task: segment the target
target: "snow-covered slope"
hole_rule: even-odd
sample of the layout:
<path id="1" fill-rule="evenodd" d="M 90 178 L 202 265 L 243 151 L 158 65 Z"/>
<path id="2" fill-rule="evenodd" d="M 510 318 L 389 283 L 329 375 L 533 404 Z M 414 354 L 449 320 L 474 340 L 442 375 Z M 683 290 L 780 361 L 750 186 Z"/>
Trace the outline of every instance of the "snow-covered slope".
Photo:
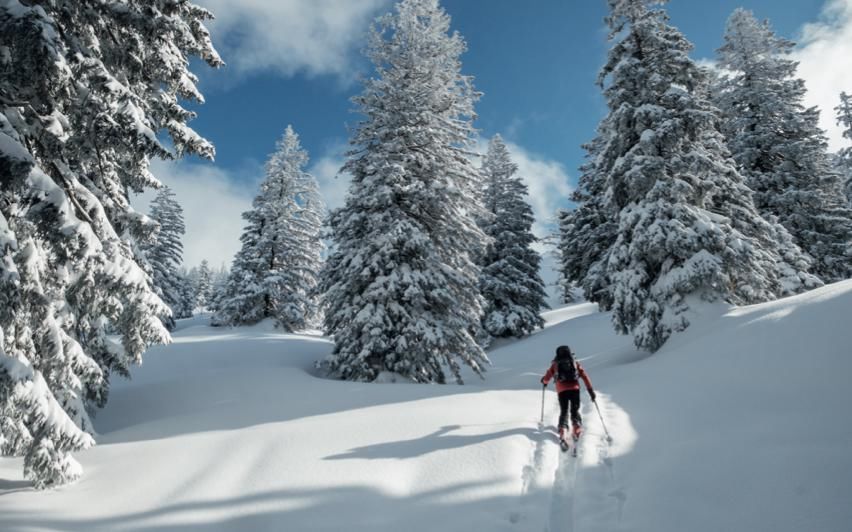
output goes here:
<path id="1" fill-rule="evenodd" d="M 632 350 L 630 339 L 613 335 L 607 318 L 590 305 L 574 305 L 546 314 L 548 328 L 523 341 L 498 343 L 490 353 L 493 364 L 485 381 L 469 376 L 467 385 L 360 384 L 325 380 L 314 375 L 313 362 L 330 352 L 330 343 L 318 336 L 284 335 L 267 326 L 216 330 L 197 320 L 182 323 L 172 345 L 150 351 L 130 382 L 116 382 L 108 408 L 98 415 L 99 446 L 77 456 L 87 471 L 80 483 L 53 491 L 35 492 L 20 477 L 20 461 L 0 459 L 0 530 L 146 531 L 151 530 L 401 530 L 627 530 L 648 531 L 789 530 L 848 531 L 852 490 L 852 422 L 848 386 L 852 373 L 852 281 L 773 303 L 743 308 L 705 307 L 689 329 L 651 357 Z M 578 459 L 559 453 L 552 430 L 557 411 L 554 392 L 547 392 L 545 431 L 538 428 L 542 396 L 538 380 L 557 344 L 569 344 L 580 354 L 598 390 L 601 408 L 614 441 L 608 446 L 594 410 L 583 404 L 587 428 Z"/>
<path id="2" fill-rule="evenodd" d="M 676 336 L 660 351 L 636 364 L 614 357 L 589 366 L 599 383 L 626 412 L 638 437 L 631 449 L 619 458 L 599 465 L 588 459 L 578 476 L 575 511 L 583 516 L 582 530 L 701 531 L 852 531 L 852 415 L 849 384 L 852 372 L 852 282 L 847 281 L 772 303 L 734 309 L 713 317 L 713 308 L 682 335 Z M 621 504 L 620 514 L 610 510 Z"/>

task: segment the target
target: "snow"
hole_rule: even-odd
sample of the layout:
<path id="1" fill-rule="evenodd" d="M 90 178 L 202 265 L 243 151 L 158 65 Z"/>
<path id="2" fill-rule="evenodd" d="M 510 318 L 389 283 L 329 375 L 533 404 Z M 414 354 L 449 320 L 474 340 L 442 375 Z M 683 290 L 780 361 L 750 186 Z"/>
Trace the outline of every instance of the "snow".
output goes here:
<path id="1" fill-rule="evenodd" d="M 320 335 L 284 334 L 266 322 L 243 328 L 210 328 L 203 317 L 178 321 L 173 344 L 151 349 L 131 381 L 115 381 L 108 407 L 93 420 L 100 434 L 97 447 L 75 454 L 86 471 L 78 483 L 50 491 L 35 491 L 20 477 L 20 460 L 0 459 L 0 529 L 5 531 L 296 530 L 459 530 L 589 531 L 847 530 L 852 514 L 848 499 L 852 489 L 852 415 L 849 411 L 852 280 L 774 302 L 746 307 L 690 303 L 690 327 L 652 355 L 635 351 L 630 338 L 613 334 L 608 316 L 586 302 L 545 313 L 546 327 L 525 340 L 496 342 L 489 354 L 492 364 L 483 381 L 464 369 L 466 385 L 369 384 L 327 380 L 318 376 L 313 363 L 328 355 L 332 345 Z M 559 452 L 553 430 L 558 408 L 552 388 L 547 392 L 544 431 L 538 427 L 542 397 L 538 380 L 560 343 L 575 349 L 598 391 L 598 402 L 614 442 L 608 446 L 598 417 L 584 394 L 585 433 L 577 459 Z"/>
<path id="2" fill-rule="evenodd" d="M 13 161 L 31 162 L 32 158 L 23 146 L 16 140 L 3 131 L 0 131 L 0 154 Z M 0 120 L 0 126 L 3 126 L 5 121 L 5 117 Z"/>

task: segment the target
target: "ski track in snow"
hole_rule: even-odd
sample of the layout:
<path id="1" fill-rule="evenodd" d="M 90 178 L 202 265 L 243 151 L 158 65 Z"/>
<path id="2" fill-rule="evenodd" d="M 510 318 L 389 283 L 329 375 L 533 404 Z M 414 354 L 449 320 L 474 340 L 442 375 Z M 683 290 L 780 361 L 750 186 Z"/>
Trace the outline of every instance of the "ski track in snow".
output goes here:
<path id="1" fill-rule="evenodd" d="M 548 508 L 546 520 L 542 525 L 545 532 L 573 532 L 589 530 L 615 530 L 620 523 L 624 504 L 627 498 L 625 489 L 617 484 L 613 458 L 609 455 L 613 445 L 607 442 L 604 431 L 590 402 L 586 401 L 583 408 L 585 431 L 579 442 L 577 457 L 572 455 L 571 450 L 561 451 L 556 434 L 557 426 L 539 422 L 535 440 L 530 442 L 530 458 L 522 473 L 522 486 L 517 507 L 507 515 L 509 520 L 519 530 L 534 530 L 535 513 Z M 599 406 L 608 425 L 620 428 L 627 415 L 618 405 L 606 399 L 604 394 L 599 394 Z M 558 405 L 550 394 L 545 420 L 558 418 Z M 583 516 L 583 522 L 578 524 L 577 516 Z"/>
<path id="2" fill-rule="evenodd" d="M 539 487 L 538 477 L 539 477 L 544 468 L 545 456 L 545 443 L 547 436 L 546 429 L 540 424 L 536 436 L 536 440 L 531 443 L 529 463 L 524 468 L 522 472 L 522 484 L 519 503 L 516 511 L 510 512 L 509 517 L 510 523 L 517 524 L 526 519 L 536 491 Z"/>
<path id="3" fill-rule="evenodd" d="M 574 500 L 578 462 L 582 455 L 572 457 L 570 450 L 563 453 L 560 449 L 559 465 L 555 473 L 554 478 L 550 516 L 550 524 L 548 532 L 572 532 L 576 530 L 574 519 Z"/>
<path id="4" fill-rule="evenodd" d="M 554 435 L 554 426 L 546 422 L 537 422 L 537 429 L 535 433 L 535 439 L 530 441 L 529 458 L 527 463 L 523 468 L 521 476 L 522 480 L 520 495 L 515 509 L 508 514 L 508 520 L 518 530 L 526 531 L 539 529 L 547 530 L 546 523 L 540 523 L 542 509 L 548 506 L 552 491 L 552 473 L 557 466 Z M 555 419 L 559 413 L 553 409 L 554 401 L 547 401 L 545 420 Z"/>
<path id="5" fill-rule="evenodd" d="M 578 467 L 582 468 L 579 481 L 583 486 L 575 504 L 575 511 L 584 517 L 584 525 L 581 530 L 595 530 L 608 531 L 617 530 L 621 522 L 623 507 L 627 499 L 626 490 L 618 484 L 615 468 L 615 458 L 611 456 L 612 445 L 616 442 L 608 442 L 594 408 L 590 408 L 588 414 L 594 421 L 589 424 L 589 430 L 581 448 L 582 454 Z M 609 425 L 617 429 L 621 428 L 619 423 L 615 423 L 617 414 L 626 418 L 626 413 L 601 394 L 598 401 L 602 415 Z"/>
<path id="6" fill-rule="evenodd" d="M 627 490 L 619 484 L 616 473 L 613 451 L 617 453 L 629 448 L 635 438 L 627 413 L 605 395 L 598 393 L 598 402 L 602 415 L 609 428 L 623 434 L 628 445 L 619 445 L 615 440 L 609 443 L 593 406 L 589 401 L 584 403 L 583 414 L 585 432 L 579 441 L 578 454 L 575 458 L 570 451 L 560 452 L 558 466 L 554 472 L 548 532 L 612 531 L 619 529 L 627 496 Z M 578 516 L 582 516 L 582 520 L 578 522 Z"/>

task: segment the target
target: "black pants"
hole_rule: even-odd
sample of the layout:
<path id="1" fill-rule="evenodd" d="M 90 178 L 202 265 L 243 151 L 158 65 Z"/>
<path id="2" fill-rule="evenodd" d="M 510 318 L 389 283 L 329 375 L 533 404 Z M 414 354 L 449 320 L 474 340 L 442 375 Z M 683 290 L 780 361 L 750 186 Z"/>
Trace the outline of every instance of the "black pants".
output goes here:
<path id="1" fill-rule="evenodd" d="M 560 406 L 559 427 L 563 426 L 567 426 L 566 419 L 568 411 L 570 405 L 571 424 L 575 426 L 580 426 L 583 421 L 579 412 L 580 404 L 580 389 L 577 390 L 567 390 L 559 393 L 558 396 Z"/>

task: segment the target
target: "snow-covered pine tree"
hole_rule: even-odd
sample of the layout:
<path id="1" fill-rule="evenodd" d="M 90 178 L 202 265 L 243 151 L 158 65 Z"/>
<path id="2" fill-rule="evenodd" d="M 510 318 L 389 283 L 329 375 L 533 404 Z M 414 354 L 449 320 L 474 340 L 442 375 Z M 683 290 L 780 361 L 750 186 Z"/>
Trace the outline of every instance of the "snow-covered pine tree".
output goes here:
<path id="1" fill-rule="evenodd" d="M 129 206 L 128 194 L 159 185 L 149 171 L 150 157 L 174 157 L 190 153 L 212 158 L 214 148 L 186 125 L 194 115 L 179 104 L 179 98 L 202 100 L 188 66 L 193 55 L 216 67 L 221 64 L 203 24 L 210 13 L 190 3 L 169 1 L 129 2 L 110 0 L 4 1 L 0 2 L 0 275 L 0 428 L 3 454 L 24 455 L 24 474 L 39 488 L 61 484 L 77 478 L 82 470 L 69 453 L 93 443 L 86 407 L 106 402 L 110 372 L 127 373 L 149 344 L 169 341 L 168 333 L 157 317 L 167 311 L 136 259 L 133 242 L 147 241 L 155 226 Z M 171 150 L 161 143 L 159 135 L 169 136 Z"/>
<path id="2" fill-rule="evenodd" d="M 668 21 L 667 15 L 650 0 L 609 0 L 610 38 L 615 41 L 599 77 L 610 113 L 601 123 L 594 145 L 591 175 L 605 180 L 602 197 L 616 213 L 617 227 L 606 265 L 615 329 L 623 333 L 632 332 L 636 346 L 653 351 L 659 348 L 671 334 L 690 325 L 686 316 L 692 298 L 742 303 L 768 300 L 805 282 L 819 283 L 800 269 L 809 263 L 794 245 L 786 262 L 775 248 L 781 228 L 764 220 L 757 211 L 718 130 L 718 110 L 710 104 L 705 73 L 688 56 L 692 45 Z"/>
<path id="3" fill-rule="evenodd" d="M 182 268 L 178 273 L 179 298 L 176 304 L 174 311 L 175 316 L 187 318 L 192 317 L 196 306 L 197 296 L 195 289 L 195 285 L 189 277 L 185 269 Z"/>
<path id="4" fill-rule="evenodd" d="M 610 117 L 607 117 L 599 128 L 599 137 L 583 146 L 587 153 L 587 161 L 580 169 L 579 185 L 570 198 L 578 206 L 572 211 L 559 212 L 558 245 L 561 283 L 563 287 L 563 301 L 567 303 L 574 301 L 576 287 L 582 288 L 586 300 L 597 302 L 601 310 L 611 310 L 612 298 L 607 271 L 608 257 L 616 238 L 617 222 L 617 212 L 606 196 L 607 176 L 607 166 L 598 157 L 598 150 L 603 144 L 608 131 Z"/>
<path id="5" fill-rule="evenodd" d="M 184 276 L 188 284 L 184 293 L 184 297 L 190 297 L 186 302 L 192 310 L 193 315 L 196 311 L 198 306 L 198 301 L 199 297 L 198 293 L 199 275 L 199 266 L 194 266 L 184 272 Z"/>
<path id="6" fill-rule="evenodd" d="M 259 243 L 262 239 L 263 221 L 259 216 L 258 196 L 254 201 L 252 210 L 246 211 L 242 217 L 248 222 L 240 238 L 241 247 L 236 254 L 232 263 L 228 279 L 217 302 L 217 309 L 211 321 L 213 326 L 221 326 L 256 323 L 267 317 L 264 299 L 264 289 L 260 274 L 266 265 L 261 259 Z"/>
<path id="7" fill-rule="evenodd" d="M 196 305 L 202 312 L 206 312 L 213 296 L 213 273 L 210 267 L 207 259 L 203 259 L 197 271 L 197 279 L 194 289 L 196 296 Z"/>
<path id="8" fill-rule="evenodd" d="M 573 275 L 573 266 L 576 261 L 576 255 L 572 255 L 566 248 L 571 245 L 570 240 L 575 233 L 576 223 L 574 219 L 577 210 L 559 209 L 556 214 L 557 227 L 553 237 L 556 243 L 555 255 L 559 275 L 558 282 L 560 289 L 560 299 L 562 303 L 567 304 L 574 303 L 581 299 L 582 292 L 577 276 Z"/>
<path id="9" fill-rule="evenodd" d="M 532 209 L 525 199 L 529 191 L 517 173 L 518 167 L 511 159 L 508 149 L 499 134 L 491 139 L 481 170 L 483 177 L 483 207 L 489 215 L 482 220 L 481 229 L 489 238 L 485 252 L 480 261 L 481 273 L 478 286 L 486 301 L 481 326 L 493 337 L 524 336 L 545 324 L 539 312 L 546 308 L 544 284 L 539 275 L 540 255 L 530 246 L 537 241 L 531 230 L 534 220 Z"/>
<path id="10" fill-rule="evenodd" d="M 323 246 L 321 236 L 324 207 L 315 178 L 304 170 L 309 156 L 302 148 L 297 135 L 289 125 L 266 165 L 266 178 L 251 210 L 244 214 L 248 224 L 241 238 L 242 246 L 236 257 L 213 323 L 219 325 L 237 325 L 254 323 L 265 318 L 273 318 L 277 325 L 289 331 L 298 330 L 317 325 L 318 304 L 315 292 L 321 267 Z"/>
<path id="11" fill-rule="evenodd" d="M 835 109 L 837 116 L 837 123 L 843 127 L 843 131 L 842 136 L 849 141 L 850 145 L 846 146 L 839 151 L 837 155 L 837 165 L 840 169 L 841 173 L 845 176 L 845 192 L 850 206 L 852 206 L 852 95 L 842 92 L 840 96 L 840 103 Z"/>
<path id="12" fill-rule="evenodd" d="M 460 361 L 481 375 L 488 358 L 475 340 L 483 305 L 477 286 L 479 272 L 471 257 L 485 237 L 473 221 L 479 214 L 475 200 L 480 176 L 467 155 L 473 140 L 474 101 L 478 98 L 470 77 L 462 75 L 460 57 L 466 46 L 459 33 L 449 34 L 450 18 L 435 0 L 405 0 L 397 4 L 394 12 L 381 18 L 371 34 L 368 53 L 379 75 L 365 81 L 364 92 L 353 100 L 366 118 L 357 126 L 350 141 L 353 147 L 343 168 L 353 176 L 344 207 L 333 212 L 329 223 L 334 244 L 323 279 L 325 326 L 336 342 L 328 368 L 344 379 L 372 381 L 387 371 L 417 382 L 446 382 L 446 370 L 460 384 Z"/>
<path id="13" fill-rule="evenodd" d="M 183 261 L 182 256 L 183 251 L 182 238 L 185 233 L 185 227 L 182 208 L 175 198 L 174 192 L 168 186 L 163 186 L 158 192 L 151 204 L 150 218 L 157 222 L 159 228 L 153 241 L 142 245 L 152 270 L 152 280 L 161 297 L 171 310 L 170 314 L 160 317 L 170 330 L 174 328 L 175 320 L 191 316 L 181 301 L 183 294 L 183 280 L 180 276 L 179 269 Z"/>
<path id="14" fill-rule="evenodd" d="M 304 170 L 308 162 L 308 154 L 301 146 L 298 136 L 288 124 L 276 151 L 267 163 L 267 174 L 271 190 L 280 198 L 271 204 L 270 229 L 279 233 L 273 240 L 279 256 L 276 260 L 281 266 L 276 276 L 266 278 L 278 296 L 274 306 L 277 325 L 287 330 L 300 330 L 310 327 L 318 327 L 320 314 L 317 289 L 323 262 L 322 256 L 325 248 L 322 239 L 322 228 L 326 212 L 316 179 Z"/>
<path id="15" fill-rule="evenodd" d="M 218 270 L 216 270 L 212 273 L 211 288 L 211 298 L 208 306 L 209 310 L 215 314 L 218 313 L 225 296 L 226 288 L 230 273 L 225 264 L 222 264 Z"/>
<path id="16" fill-rule="evenodd" d="M 776 35 L 767 21 L 759 22 L 749 10 L 736 9 L 728 20 L 723 46 L 718 51 L 719 66 L 727 73 L 720 77 L 714 97 L 725 118 L 722 129 L 730 149 L 754 195 L 754 201 L 762 215 L 768 219 L 776 218 L 792 235 L 795 242 L 814 259 L 813 272 L 828 282 L 849 278 L 852 274 L 852 257 L 847 254 L 852 237 L 852 211 L 843 199 L 842 183 L 832 164 L 824 134 L 818 127 L 818 108 L 805 108 L 802 104 L 806 89 L 803 80 L 795 77 L 798 63 L 789 58 L 795 44 Z"/>

